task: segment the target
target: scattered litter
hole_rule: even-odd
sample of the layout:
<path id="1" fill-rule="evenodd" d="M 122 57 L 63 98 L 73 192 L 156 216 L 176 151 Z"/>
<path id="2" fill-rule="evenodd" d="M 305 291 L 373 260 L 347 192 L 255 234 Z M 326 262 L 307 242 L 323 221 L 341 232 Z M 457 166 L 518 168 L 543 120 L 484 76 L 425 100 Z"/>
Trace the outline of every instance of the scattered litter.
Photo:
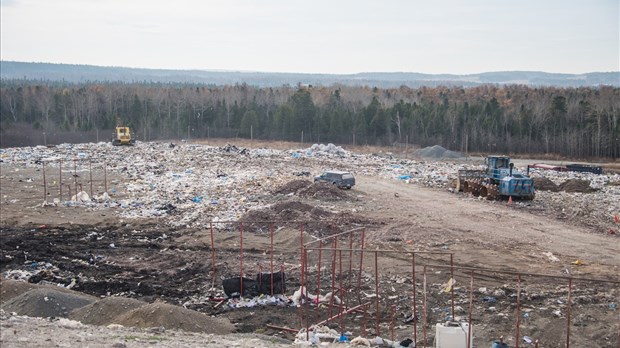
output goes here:
<path id="1" fill-rule="evenodd" d="M 370 347 L 371 345 L 369 340 L 360 336 L 358 336 L 350 341 L 350 345 L 353 346 L 363 346 Z"/>
<path id="2" fill-rule="evenodd" d="M 454 278 L 450 278 L 448 282 L 442 285 L 443 289 L 443 292 L 447 293 L 451 291 L 453 287 L 456 283 L 456 281 Z"/>
<path id="3" fill-rule="evenodd" d="M 304 327 L 299 331 L 295 337 L 294 344 L 311 345 L 319 345 L 323 342 L 330 343 L 338 342 L 341 336 L 337 331 L 326 326 L 319 325 L 321 326 L 311 326 L 308 333 Z M 309 336 L 310 340 L 306 340 L 306 336 Z"/>
<path id="4" fill-rule="evenodd" d="M 543 256 L 544 255 L 552 262 L 558 262 L 561 260 L 552 254 L 554 253 L 548 252 L 543 252 Z"/>

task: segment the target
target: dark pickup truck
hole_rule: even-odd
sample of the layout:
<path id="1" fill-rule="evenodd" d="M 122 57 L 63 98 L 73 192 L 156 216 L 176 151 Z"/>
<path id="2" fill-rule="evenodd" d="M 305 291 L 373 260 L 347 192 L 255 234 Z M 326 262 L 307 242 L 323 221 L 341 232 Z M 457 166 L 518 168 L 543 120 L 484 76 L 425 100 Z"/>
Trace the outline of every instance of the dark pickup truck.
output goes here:
<path id="1" fill-rule="evenodd" d="M 325 182 L 336 185 L 338 188 L 345 189 L 351 189 L 355 184 L 355 178 L 350 172 L 338 171 L 332 170 L 334 171 L 326 171 L 322 174 L 314 178 L 314 182 Z"/>

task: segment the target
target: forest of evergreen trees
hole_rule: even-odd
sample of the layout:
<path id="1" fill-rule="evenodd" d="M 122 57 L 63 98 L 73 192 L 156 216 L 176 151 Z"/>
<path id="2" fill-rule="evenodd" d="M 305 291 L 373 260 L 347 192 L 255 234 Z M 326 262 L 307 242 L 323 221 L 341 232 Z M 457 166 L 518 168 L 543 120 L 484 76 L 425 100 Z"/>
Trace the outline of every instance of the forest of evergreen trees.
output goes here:
<path id="1" fill-rule="evenodd" d="M 433 87 L 384 89 L 346 86 L 318 87 L 298 85 L 273 88 L 259 88 L 243 84 L 219 87 L 206 85 L 139 83 L 95 83 L 75 84 L 21 80 L 2 80 L 0 91 L 0 119 L 2 131 L 2 146 L 14 146 L 6 135 L 29 128 L 32 133 L 19 135 L 27 141 L 32 134 L 62 132 L 92 134 L 103 130 L 108 135 L 117 122 L 131 127 L 139 140 L 221 137 L 232 137 L 324 143 L 386 145 L 407 143 L 425 146 L 438 144 L 450 149 L 463 152 L 555 154 L 573 158 L 618 158 L 620 154 L 620 88 L 607 86 L 595 88 L 535 88 L 518 85 L 504 86 L 487 85 L 467 88 L 453 87 Z M 30 145 L 41 143 L 38 139 L 30 139 Z"/>

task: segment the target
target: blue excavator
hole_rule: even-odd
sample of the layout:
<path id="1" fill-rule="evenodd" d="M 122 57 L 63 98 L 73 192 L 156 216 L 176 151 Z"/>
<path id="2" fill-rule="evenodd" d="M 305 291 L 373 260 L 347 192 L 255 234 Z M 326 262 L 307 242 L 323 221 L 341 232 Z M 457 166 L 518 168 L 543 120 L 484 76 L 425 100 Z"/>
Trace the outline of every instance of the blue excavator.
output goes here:
<path id="1" fill-rule="evenodd" d="M 510 158 L 506 156 L 488 156 L 485 160 L 486 169 L 482 170 L 459 170 L 456 185 L 456 190 L 472 194 L 477 197 L 482 197 L 488 200 L 496 200 L 505 197 L 519 198 L 525 200 L 533 200 L 535 196 L 534 181 L 526 175 L 520 173 L 514 169 L 514 164 L 510 162 Z"/>

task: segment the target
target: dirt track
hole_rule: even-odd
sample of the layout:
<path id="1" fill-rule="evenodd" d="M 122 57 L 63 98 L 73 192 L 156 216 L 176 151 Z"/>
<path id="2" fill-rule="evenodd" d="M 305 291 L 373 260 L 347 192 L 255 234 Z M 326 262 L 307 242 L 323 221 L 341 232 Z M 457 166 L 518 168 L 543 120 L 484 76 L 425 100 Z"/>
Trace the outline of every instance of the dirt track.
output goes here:
<path id="1" fill-rule="evenodd" d="M 480 267 L 498 270 L 603 279 L 620 281 L 620 244 L 617 236 L 595 233 L 592 229 L 534 213 L 521 202 L 488 201 L 384 178 L 357 174 L 357 185 L 343 196 L 325 194 L 315 198 L 293 193 L 285 196 L 264 192 L 261 203 L 274 204 L 275 210 L 253 212 L 247 216 L 301 220 L 311 217 L 322 221 L 305 229 L 305 242 L 327 235 L 334 220 L 339 231 L 366 225 L 366 248 L 453 253 L 456 268 L 458 316 L 465 319 L 469 293 L 468 273 L 457 267 Z M 226 308 L 209 299 L 210 288 L 215 287 L 221 296 L 220 278 L 239 274 L 239 226 L 216 225 L 215 242 L 217 275 L 212 274 L 210 232 L 207 227 L 171 227 L 156 219 L 119 219 L 115 209 L 86 211 L 79 207 L 39 207 L 34 197 L 23 206 L 8 203 L 2 206 L 1 270 L 39 271 L 49 261 L 50 269 L 36 274 L 30 281 L 68 285 L 76 278 L 75 290 L 98 296 L 125 296 L 149 302 L 162 301 L 230 320 L 238 332 L 258 332 L 293 339 L 293 335 L 266 328 L 267 325 L 301 327 L 297 307 Z M 590 341 L 601 347 L 614 347 L 617 341 L 617 312 L 610 305 L 620 302 L 619 284 L 575 282 L 573 322 L 576 346 L 586 346 Z M 516 277 L 506 274 L 486 274 L 476 279 L 474 321 L 476 329 L 475 342 L 483 346 L 501 334 L 509 335 L 513 332 Z M 560 346 L 566 319 L 566 282 L 561 280 L 528 278 L 523 289 L 523 306 L 531 315 L 528 323 L 524 320 L 522 332 L 547 341 L 545 346 Z M 411 337 L 412 323 L 402 324 L 402 319 L 411 314 L 411 287 L 411 265 L 405 254 L 382 254 L 379 259 L 381 267 L 381 316 L 388 319 L 391 306 L 397 308 L 396 336 Z M 299 230 L 295 223 L 275 225 L 274 250 L 276 267 L 283 266 L 289 275 L 287 286 L 289 297 L 300 284 Z M 244 236 L 245 274 L 253 275 L 268 268 L 269 237 L 265 226 L 247 224 Z M 428 322 L 432 324 L 445 319 L 444 308 L 449 305 L 447 294 L 441 294 L 442 285 L 449 278 L 445 270 L 433 269 L 428 276 L 430 290 Z M 2 194 L 20 198 L 38 194 L 37 188 L 22 189 L 14 181 L 8 190 L 4 174 Z M 346 325 L 356 335 L 360 333 L 362 319 L 359 315 L 346 317 Z M 417 264 L 446 264 L 446 258 L 436 255 L 423 255 Z M 368 294 L 374 291 L 373 276 L 364 276 L 360 293 Z M 315 253 L 310 255 L 309 277 L 312 285 L 317 274 Z M 373 273 L 372 255 L 364 255 L 364 272 Z M 20 168 L 26 177 L 38 175 L 32 168 Z M 495 297 L 498 303 L 492 306 L 481 299 Z M 321 274 L 324 286 L 329 283 L 328 270 Z M 357 274 L 344 271 L 348 279 L 356 281 Z M 416 317 L 421 318 L 421 301 L 419 296 Z M 422 283 L 417 277 L 417 291 L 421 293 Z M 305 162 L 302 169 L 319 165 Z M 320 312 L 319 318 L 327 318 L 327 312 Z M 578 259 L 583 265 L 572 264 Z M 381 326 L 384 334 L 389 327 Z M 558 317 L 551 313 L 560 310 Z"/>
<path id="2" fill-rule="evenodd" d="M 519 207 L 524 203 L 516 202 L 509 206 L 506 201 L 493 201 L 479 200 L 469 196 L 404 184 L 400 182 L 361 177 L 359 185 L 368 196 L 376 200 L 370 204 L 370 214 L 393 222 L 371 238 L 377 241 L 399 238 L 404 241 L 412 239 L 415 250 L 437 250 L 444 246 L 456 253 L 456 260 L 459 265 L 483 267 L 513 271 L 565 275 L 564 270 L 568 267 L 574 276 L 580 275 L 604 279 L 608 277 L 617 278 L 620 273 L 620 244 L 614 236 L 596 234 L 583 227 L 569 224 L 533 214 Z M 542 252 L 552 252 L 561 262 L 551 262 Z M 573 267 L 569 265 L 578 259 L 584 261 L 585 266 Z"/>

